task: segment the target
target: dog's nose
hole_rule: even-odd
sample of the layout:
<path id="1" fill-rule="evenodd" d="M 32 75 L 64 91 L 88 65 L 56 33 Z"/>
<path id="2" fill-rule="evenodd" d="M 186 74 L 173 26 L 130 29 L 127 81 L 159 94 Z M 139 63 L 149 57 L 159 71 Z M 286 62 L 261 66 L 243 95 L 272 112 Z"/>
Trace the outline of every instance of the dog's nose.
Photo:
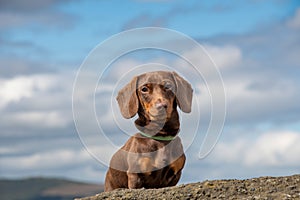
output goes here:
<path id="1" fill-rule="evenodd" d="M 156 103 L 156 108 L 159 110 L 163 108 L 166 109 L 167 107 L 167 103 L 159 101 L 160 102 Z"/>

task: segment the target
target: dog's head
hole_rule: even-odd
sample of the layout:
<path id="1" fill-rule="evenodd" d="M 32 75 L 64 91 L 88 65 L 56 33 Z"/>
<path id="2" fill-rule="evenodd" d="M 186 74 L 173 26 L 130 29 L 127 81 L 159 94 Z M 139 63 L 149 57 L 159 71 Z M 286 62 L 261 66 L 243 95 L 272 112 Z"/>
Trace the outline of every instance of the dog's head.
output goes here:
<path id="1" fill-rule="evenodd" d="M 118 103 L 122 114 L 124 118 L 132 118 L 135 114 L 139 112 L 143 112 L 143 115 L 148 119 L 152 121 L 165 121 L 170 118 L 172 113 L 176 108 L 177 104 L 183 112 L 188 113 L 191 111 L 192 94 L 193 91 L 190 84 L 176 73 L 175 72 L 161 71 L 155 71 L 142 74 L 133 78 L 126 86 L 119 91 L 117 98 Z"/>

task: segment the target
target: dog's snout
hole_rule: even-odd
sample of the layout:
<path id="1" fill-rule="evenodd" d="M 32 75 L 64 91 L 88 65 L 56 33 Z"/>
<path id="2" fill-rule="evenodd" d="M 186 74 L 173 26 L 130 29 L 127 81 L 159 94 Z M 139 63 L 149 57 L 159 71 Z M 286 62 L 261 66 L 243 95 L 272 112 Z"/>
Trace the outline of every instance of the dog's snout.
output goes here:
<path id="1" fill-rule="evenodd" d="M 167 107 L 167 103 L 166 102 L 162 102 L 161 100 L 157 102 L 156 103 L 155 105 L 158 110 L 163 109 L 163 108 L 166 109 Z"/>

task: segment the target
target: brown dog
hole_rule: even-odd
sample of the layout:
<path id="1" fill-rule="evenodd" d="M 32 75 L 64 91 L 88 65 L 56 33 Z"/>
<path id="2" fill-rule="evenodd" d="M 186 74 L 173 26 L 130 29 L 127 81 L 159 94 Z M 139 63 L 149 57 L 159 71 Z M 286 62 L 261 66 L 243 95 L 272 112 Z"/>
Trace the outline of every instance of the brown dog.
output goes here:
<path id="1" fill-rule="evenodd" d="M 113 155 L 105 181 L 105 191 L 110 191 L 119 188 L 158 188 L 176 185 L 180 178 L 185 162 L 185 157 L 180 139 L 177 135 L 179 131 L 179 118 L 177 110 L 177 105 L 184 112 L 189 113 L 191 109 L 192 93 L 193 91 L 190 84 L 175 72 L 159 71 L 141 74 L 133 78 L 130 83 L 120 90 L 118 94 L 117 99 L 123 117 L 127 118 L 131 118 L 138 112 L 138 118 L 135 122 L 136 127 L 141 131 L 128 139 L 125 145 Z"/>

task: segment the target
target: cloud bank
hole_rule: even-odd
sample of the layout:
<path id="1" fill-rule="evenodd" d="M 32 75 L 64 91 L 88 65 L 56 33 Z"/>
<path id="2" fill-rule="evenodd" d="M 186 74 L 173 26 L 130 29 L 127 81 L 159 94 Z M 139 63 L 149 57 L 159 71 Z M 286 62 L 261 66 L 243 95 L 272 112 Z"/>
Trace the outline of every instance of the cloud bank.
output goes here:
<path id="1" fill-rule="evenodd" d="M 121 58 L 112 64 L 104 85 L 99 85 L 96 89 L 96 115 L 110 133 L 109 137 L 115 146 L 121 146 L 128 137 L 116 126 L 110 106 L 102 102 L 117 103 L 111 95 L 119 78 L 135 66 L 147 63 L 158 63 L 170 66 L 179 71 L 192 83 L 200 108 L 201 126 L 191 146 L 187 148 L 188 161 L 184 172 L 183 181 L 218 178 L 240 178 L 264 175 L 278 175 L 299 173 L 300 135 L 300 108 L 299 104 L 300 94 L 300 62 L 298 58 L 300 54 L 299 21 L 299 8 L 294 14 L 283 20 L 273 22 L 246 33 L 222 35 L 196 39 L 203 46 L 218 67 L 223 78 L 227 97 L 227 118 L 223 133 L 213 152 L 205 159 L 199 160 L 197 156 L 207 127 L 211 109 L 210 95 L 205 82 L 191 71 L 191 66 L 180 58 L 164 52 L 143 52 L 147 55 L 136 54 Z M 72 96 L 73 84 L 78 66 L 66 69 L 63 63 L 58 63 L 55 69 L 45 61 L 45 63 L 17 55 L 17 51 L 13 53 L 5 53 L 5 58 L 0 61 L 0 129 L 0 177 L 14 177 L 38 175 L 60 176 L 93 181 L 103 181 L 106 168 L 91 157 L 81 143 L 74 126 L 72 111 Z M 26 4 L 13 1 L 2 1 L 0 7 L 0 29 L 13 29 L 35 23 L 42 27 L 49 25 L 58 28 L 68 21 L 68 13 L 55 9 L 61 4 L 56 1 L 27 1 Z M 182 116 L 181 136 L 184 143 L 189 144 L 193 137 L 190 128 L 198 122 L 194 113 L 188 116 Z M 108 161 L 114 150 L 104 141 L 95 141 L 95 136 L 86 133 L 89 140 L 93 141 L 93 151 L 105 155 Z M 13 43 L 14 40 L 6 41 L 7 35 L 0 35 L 0 42 L 10 49 L 22 46 L 31 51 L 39 51 L 39 45 Z M 196 54 L 191 48 L 184 56 L 203 66 L 211 65 L 206 58 Z M 162 24 L 172 23 L 171 14 L 176 17 L 175 11 L 171 10 L 164 15 L 167 20 L 161 20 Z M 81 106 L 82 119 L 88 128 L 91 120 L 85 114 L 85 107 Z M 141 13 L 148 24 L 160 18 Z M 143 22 L 133 20 L 122 27 L 131 27 L 135 24 L 145 25 Z M 132 121 L 121 121 L 128 129 L 132 128 Z M 178 11 L 178 16 L 186 11 L 183 7 L 182 12 Z M 179 40 L 173 45 L 181 45 Z M 84 106 L 85 98 L 80 99 Z M 194 12 L 191 8 L 190 15 Z"/>

